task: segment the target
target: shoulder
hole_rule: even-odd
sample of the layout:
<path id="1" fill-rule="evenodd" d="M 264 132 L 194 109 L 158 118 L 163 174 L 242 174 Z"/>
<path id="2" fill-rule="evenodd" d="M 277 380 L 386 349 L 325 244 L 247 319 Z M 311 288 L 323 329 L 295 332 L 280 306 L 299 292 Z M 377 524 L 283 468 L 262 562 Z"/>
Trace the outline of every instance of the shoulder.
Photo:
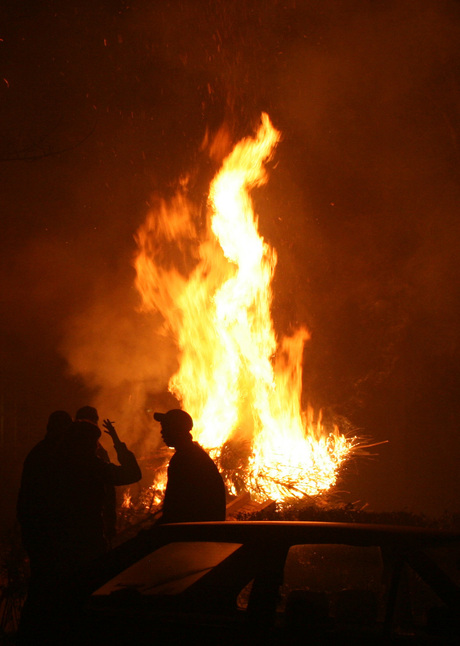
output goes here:
<path id="1" fill-rule="evenodd" d="M 45 453 L 47 448 L 47 443 L 44 439 L 40 441 L 29 451 L 27 455 L 25 460 L 26 462 L 32 460 L 36 457 L 41 455 L 44 451 Z"/>
<path id="2" fill-rule="evenodd" d="M 213 462 L 212 458 L 210 457 L 208 452 L 197 442 L 193 442 L 193 450 L 196 455 L 201 457 L 204 460 Z"/>
<path id="3" fill-rule="evenodd" d="M 51 460 L 54 456 L 53 452 L 50 446 L 45 440 L 42 440 L 32 448 L 26 457 L 23 464 L 23 469 L 27 471 L 28 470 L 36 468 L 42 466 L 47 462 Z"/>
<path id="4" fill-rule="evenodd" d="M 171 462 L 175 459 L 177 461 L 182 460 L 186 461 L 188 460 L 205 459 L 210 459 L 208 454 L 203 447 L 196 442 L 192 442 L 186 445 L 188 446 L 182 448 L 176 452 L 171 460 Z"/>
<path id="5" fill-rule="evenodd" d="M 196 465 L 199 465 L 199 468 L 204 470 L 208 473 L 219 473 L 217 466 L 214 461 L 206 450 L 202 446 L 195 442 L 192 453 L 194 458 L 191 458 Z"/>

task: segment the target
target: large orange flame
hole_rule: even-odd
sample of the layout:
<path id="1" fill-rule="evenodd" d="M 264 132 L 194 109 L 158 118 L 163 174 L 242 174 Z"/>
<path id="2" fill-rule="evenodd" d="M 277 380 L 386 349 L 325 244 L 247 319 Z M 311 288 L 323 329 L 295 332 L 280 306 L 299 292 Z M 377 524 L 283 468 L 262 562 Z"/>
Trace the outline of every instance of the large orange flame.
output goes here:
<path id="1" fill-rule="evenodd" d="M 238 478 L 231 476 L 232 468 L 226 471 L 228 487 L 233 494 L 244 488 L 256 499 L 269 498 L 277 501 L 320 494 L 335 483 L 339 466 L 352 450 L 352 443 L 335 427 L 325 430 L 319 414 L 301 408 L 303 347 L 310 334 L 303 328 L 278 343 L 271 317 L 272 293 L 271 285 L 277 261 L 276 251 L 260 236 L 250 192 L 267 181 L 265 165 L 271 158 L 281 135 L 263 113 L 256 137 L 241 140 L 226 159 L 210 186 L 206 222 L 200 229 L 201 214 L 187 197 L 187 187 L 185 181 L 174 198 L 150 213 L 136 235 L 139 251 L 135 263 L 137 274 L 136 286 L 141 294 L 145 308 L 160 311 L 165 319 L 165 334 L 173 334 L 180 352 L 180 368 L 170 379 L 169 388 L 194 419 L 194 436 L 223 466 L 238 464 Z"/>

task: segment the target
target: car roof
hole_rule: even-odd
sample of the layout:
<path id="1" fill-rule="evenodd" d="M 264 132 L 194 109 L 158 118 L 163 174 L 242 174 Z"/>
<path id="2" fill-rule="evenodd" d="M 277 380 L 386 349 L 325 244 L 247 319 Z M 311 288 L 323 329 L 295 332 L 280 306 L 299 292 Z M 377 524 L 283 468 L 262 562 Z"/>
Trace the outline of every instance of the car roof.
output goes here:
<path id="1" fill-rule="evenodd" d="M 266 540 L 294 544 L 319 544 L 324 543 L 372 546 L 386 546 L 404 543 L 413 547 L 430 547 L 460 540 L 460 531 L 446 530 L 431 528 L 409 526 L 332 522 L 304 521 L 224 521 L 220 522 L 180 523 L 153 527 L 147 531 L 169 540 L 174 537 L 178 540 L 205 540 L 237 542 L 248 542 Z"/>

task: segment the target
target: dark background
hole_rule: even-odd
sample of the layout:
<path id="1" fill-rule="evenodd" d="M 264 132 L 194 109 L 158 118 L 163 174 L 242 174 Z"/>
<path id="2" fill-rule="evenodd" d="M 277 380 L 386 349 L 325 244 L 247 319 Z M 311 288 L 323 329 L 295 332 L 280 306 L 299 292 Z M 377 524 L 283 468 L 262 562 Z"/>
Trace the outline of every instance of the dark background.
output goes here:
<path id="1" fill-rule="evenodd" d="M 171 195 L 181 175 L 191 172 L 194 199 L 205 202 L 207 184 L 216 168 L 200 147 L 207 131 L 211 136 L 226 121 L 234 141 L 253 132 L 264 109 L 284 135 L 271 166 L 269 184 L 255 195 L 262 233 L 279 253 L 273 314 L 279 334 L 304 323 L 313 335 L 305 350 L 304 399 L 343 417 L 367 443 L 384 442 L 368 457 L 357 457 L 345 467 L 338 487 L 342 500 L 360 500 L 374 510 L 408 510 L 433 516 L 459 511 L 459 278 L 456 259 L 459 247 L 460 5 L 453 1 L 304 0 L 178 1 L 15 2 L 0 8 L 0 132 L 1 232 L 0 431 L 2 520 L 11 523 L 23 455 L 43 436 L 49 412 L 62 407 L 72 413 L 83 403 L 130 399 L 149 405 L 138 392 L 160 402 L 176 358 L 171 343 L 153 337 L 138 307 L 132 262 L 136 247 L 133 237 L 156 195 Z M 139 432 L 131 439 L 140 451 Z M 101 416 L 113 416 L 109 403 Z"/>

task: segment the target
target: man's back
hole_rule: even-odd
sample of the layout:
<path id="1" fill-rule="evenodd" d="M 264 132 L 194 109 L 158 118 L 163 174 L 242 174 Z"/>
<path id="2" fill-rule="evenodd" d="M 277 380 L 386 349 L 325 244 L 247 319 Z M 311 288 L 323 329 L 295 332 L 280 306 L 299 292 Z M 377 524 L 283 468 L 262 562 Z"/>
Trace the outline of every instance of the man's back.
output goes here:
<path id="1" fill-rule="evenodd" d="M 225 486 L 216 465 L 203 448 L 197 442 L 190 442 L 184 447 L 178 448 L 170 461 L 168 469 L 168 482 L 164 498 L 162 523 L 182 522 L 215 521 L 225 520 L 226 506 L 226 499 Z"/>

